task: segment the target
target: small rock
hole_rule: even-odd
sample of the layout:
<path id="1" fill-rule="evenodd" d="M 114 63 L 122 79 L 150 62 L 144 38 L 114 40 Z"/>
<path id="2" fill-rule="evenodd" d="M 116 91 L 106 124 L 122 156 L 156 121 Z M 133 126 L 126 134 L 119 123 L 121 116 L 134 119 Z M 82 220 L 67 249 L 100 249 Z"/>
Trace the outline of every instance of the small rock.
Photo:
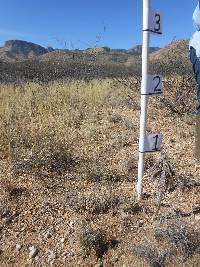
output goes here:
<path id="1" fill-rule="evenodd" d="M 35 246 L 31 246 L 30 248 L 29 246 L 29 257 L 31 258 L 35 258 L 35 257 L 38 253 L 39 252 L 37 248 Z"/>
<path id="2" fill-rule="evenodd" d="M 200 221 L 200 215 L 198 214 L 199 215 L 195 215 L 195 219 L 196 221 Z"/>
<path id="3" fill-rule="evenodd" d="M 19 252 L 21 250 L 22 246 L 23 245 L 17 244 L 16 245 L 16 251 Z"/>
<path id="4" fill-rule="evenodd" d="M 140 220 L 138 226 L 141 227 L 144 225 L 144 221 L 142 220 Z"/>
<path id="5" fill-rule="evenodd" d="M 39 256 L 38 255 L 35 257 L 35 261 L 39 260 Z"/>
<path id="6" fill-rule="evenodd" d="M 110 263 L 115 263 L 120 259 L 116 256 L 114 256 L 110 258 Z"/>
<path id="7" fill-rule="evenodd" d="M 28 258 L 26 265 L 25 263 L 25 267 L 30 267 L 33 263 L 33 259 L 31 257 L 29 260 Z"/>
<path id="8" fill-rule="evenodd" d="M 16 232 L 15 236 L 17 237 L 15 238 L 18 238 L 20 234 L 19 232 Z"/>
<path id="9" fill-rule="evenodd" d="M 69 225 L 71 228 L 74 227 L 74 222 L 72 220 L 69 224 Z"/>
<path id="10" fill-rule="evenodd" d="M 104 267 L 103 263 L 99 263 L 94 266 L 96 267 Z"/>
<path id="11" fill-rule="evenodd" d="M 64 257 L 68 256 L 68 253 L 70 252 L 64 252 L 63 255 Z"/>
<path id="12" fill-rule="evenodd" d="M 72 251 L 70 251 L 68 254 L 68 256 L 72 256 L 70 257 L 75 256 L 75 253 Z"/>
<path id="13" fill-rule="evenodd" d="M 61 238 L 60 242 L 63 243 L 65 242 L 65 238 L 63 238 L 65 237 Z"/>
<path id="14" fill-rule="evenodd" d="M 49 251 L 48 260 L 49 264 L 50 262 L 54 262 L 56 258 L 56 254 L 52 251 Z"/>
<path id="15" fill-rule="evenodd" d="M 51 236 L 50 232 L 47 232 L 45 236 L 46 238 L 50 238 Z"/>
<path id="16" fill-rule="evenodd" d="M 66 256 L 70 257 L 71 255 L 71 257 L 75 256 L 75 253 L 72 251 L 67 251 L 63 253 L 63 256 L 65 256 L 68 257 Z"/>

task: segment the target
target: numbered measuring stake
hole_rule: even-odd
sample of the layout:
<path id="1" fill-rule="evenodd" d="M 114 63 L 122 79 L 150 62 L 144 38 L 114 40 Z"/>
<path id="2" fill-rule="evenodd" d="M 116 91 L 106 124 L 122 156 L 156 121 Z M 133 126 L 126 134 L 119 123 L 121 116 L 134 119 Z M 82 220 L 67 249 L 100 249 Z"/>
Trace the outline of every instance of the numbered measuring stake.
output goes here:
<path id="1" fill-rule="evenodd" d="M 160 13 L 156 11 L 152 10 L 150 10 L 148 25 L 148 29 L 145 29 L 145 31 L 149 31 L 156 34 L 162 34 L 163 25 L 162 21 L 162 17 Z"/>
<path id="2" fill-rule="evenodd" d="M 148 152 L 155 152 L 160 151 L 163 137 L 162 134 L 150 134 L 145 136 L 144 145 L 143 151 L 139 151 L 143 153 Z"/>
<path id="3" fill-rule="evenodd" d="M 148 74 L 149 66 L 149 50 L 150 34 L 152 33 L 157 34 L 157 36 L 162 34 L 163 30 L 163 20 L 160 12 L 155 11 L 151 9 L 151 0 L 143 0 L 143 34 L 142 57 L 142 73 L 141 96 L 141 102 L 140 125 L 139 152 L 138 171 L 138 176 L 136 189 L 138 197 L 138 201 L 140 201 L 142 197 L 143 185 L 143 180 L 145 165 L 145 152 L 153 152 L 160 151 L 162 140 L 162 134 L 146 134 L 146 129 L 148 109 L 148 104 L 149 96 L 162 95 L 163 91 L 162 79 L 160 75 L 152 75 L 154 76 Z"/>
<path id="4" fill-rule="evenodd" d="M 148 75 L 147 80 L 147 87 L 145 87 L 147 88 L 141 87 L 146 91 L 142 92 L 142 95 L 152 96 L 156 96 L 164 94 L 163 93 L 163 88 L 162 77 L 159 75 Z"/>

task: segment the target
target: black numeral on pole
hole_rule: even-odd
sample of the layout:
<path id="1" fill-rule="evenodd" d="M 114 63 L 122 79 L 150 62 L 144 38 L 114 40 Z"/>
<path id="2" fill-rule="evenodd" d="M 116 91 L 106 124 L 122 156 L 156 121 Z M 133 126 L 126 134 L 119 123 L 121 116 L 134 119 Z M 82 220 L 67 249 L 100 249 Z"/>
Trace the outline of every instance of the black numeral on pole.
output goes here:
<path id="1" fill-rule="evenodd" d="M 157 151 L 160 149 L 156 146 L 158 145 L 158 140 L 159 136 L 157 135 L 156 134 L 153 138 L 155 139 L 155 148 L 152 150 Z"/>
<path id="2" fill-rule="evenodd" d="M 152 79 L 154 80 L 152 81 L 157 80 L 157 83 L 154 89 L 154 92 L 161 92 L 161 89 L 157 87 L 160 85 L 161 80 L 160 76 L 156 76 Z"/>
<path id="3" fill-rule="evenodd" d="M 155 16 L 155 20 L 154 31 L 156 32 L 160 32 L 161 28 L 161 24 L 160 23 L 161 19 L 160 14 L 156 13 Z"/>

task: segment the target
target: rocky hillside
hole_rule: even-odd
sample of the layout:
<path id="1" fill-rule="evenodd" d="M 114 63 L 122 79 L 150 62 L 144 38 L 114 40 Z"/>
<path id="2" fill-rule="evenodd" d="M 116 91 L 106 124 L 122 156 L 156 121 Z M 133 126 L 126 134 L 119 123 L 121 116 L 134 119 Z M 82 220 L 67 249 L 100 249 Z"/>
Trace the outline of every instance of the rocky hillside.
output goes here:
<path id="1" fill-rule="evenodd" d="M 178 41 L 170 43 L 165 47 L 151 54 L 150 58 L 153 60 L 165 60 L 169 59 L 174 60 L 178 58 L 184 59 L 188 57 L 189 51 L 189 41 L 187 40 L 178 40 Z"/>
<path id="2" fill-rule="evenodd" d="M 168 74 L 172 74 L 177 73 L 183 75 L 187 74 L 188 72 L 192 71 L 191 64 L 189 58 L 189 41 L 187 40 L 179 40 L 177 41 L 169 44 L 165 47 L 155 52 L 150 55 L 151 64 L 156 72 L 158 71 L 162 73 L 163 75 Z"/>
<path id="3" fill-rule="evenodd" d="M 4 46 L 0 48 L 0 59 L 4 60 L 2 61 L 7 61 L 11 62 L 24 60 L 28 59 L 45 54 L 49 52 L 49 50 L 41 46 L 30 42 L 19 40 L 8 40 L 10 41 L 6 41 Z"/>
<path id="4" fill-rule="evenodd" d="M 131 57 L 137 55 L 141 55 L 142 50 L 142 46 L 138 45 L 130 49 L 112 49 L 108 47 L 94 48 L 90 48 L 83 50 L 73 50 L 61 49 L 45 48 L 37 44 L 21 40 L 10 40 L 6 41 L 4 46 L 0 48 L 0 59 L 7 62 L 12 62 L 21 61 L 42 56 L 41 59 L 43 61 L 49 61 L 54 60 L 52 61 L 68 60 L 72 59 L 74 61 L 82 59 L 85 61 L 94 61 L 94 56 L 97 56 L 97 61 L 100 63 L 124 63 Z M 149 52 L 154 52 L 160 49 L 157 47 L 151 47 Z"/>
<path id="5" fill-rule="evenodd" d="M 128 53 L 136 55 L 141 55 L 142 53 L 142 45 L 138 45 L 134 47 L 126 51 L 128 51 Z M 149 47 L 149 53 L 152 53 L 160 50 L 162 48 L 156 47 Z"/>
<path id="6" fill-rule="evenodd" d="M 195 166 L 194 154 L 195 140 L 195 85 L 183 78 L 175 75 L 164 82 L 165 96 L 153 98 L 149 101 L 148 124 L 148 132 L 162 132 L 163 136 L 162 153 L 150 153 L 146 155 L 144 185 L 144 196 L 141 202 L 136 201 L 135 188 L 137 176 L 138 146 L 138 135 L 140 112 L 140 96 L 139 85 L 135 79 L 112 79 L 85 81 L 75 80 L 41 84 L 31 83 L 0 85 L 1 104 L 0 109 L 0 220 L 0 267 L 155 267 L 198 267 L 200 263 L 200 170 L 199 165 Z"/>
<path id="7" fill-rule="evenodd" d="M 120 53 L 134 55 L 141 55 L 142 53 L 142 45 L 137 45 L 132 48 L 128 49 L 112 49 L 108 47 L 96 48 L 95 49 L 96 50 L 98 50 L 98 52 L 102 52 L 106 53 L 104 52 L 111 53 Z M 162 48 L 156 47 L 149 47 L 149 52 L 152 53 L 157 51 L 161 49 Z M 87 49 L 83 52 L 90 52 L 95 50 L 93 49 L 95 48 L 90 48 L 88 49 Z"/>
<path id="8" fill-rule="evenodd" d="M 134 47 L 135 54 L 129 50 L 111 49 L 107 47 L 99 48 L 91 48 L 84 50 L 48 49 L 22 41 L 8 41 L 3 48 L 0 48 L 0 59 L 3 58 L 0 62 L 0 81 L 5 82 L 9 82 L 27 80 L 47 81 L 67 79 L 66 78 L 90 80 L 108 77 L 141 77 L 141 46 Z M 188 42 L 187 40 L 180 40 L 170 44 L 163 48 L 158 50 L 151 53 L 150 58 L 151 62 L 150 67 L 150 73 L 157 73 L 163 76 L 167 76 L 176 74 L 183 75 L 193 74 L 191 64 L 189 59 Z M 150 51 L 154 51 L 152 47 Z M 23 43 L 23 46 L 18 45 Z"/>

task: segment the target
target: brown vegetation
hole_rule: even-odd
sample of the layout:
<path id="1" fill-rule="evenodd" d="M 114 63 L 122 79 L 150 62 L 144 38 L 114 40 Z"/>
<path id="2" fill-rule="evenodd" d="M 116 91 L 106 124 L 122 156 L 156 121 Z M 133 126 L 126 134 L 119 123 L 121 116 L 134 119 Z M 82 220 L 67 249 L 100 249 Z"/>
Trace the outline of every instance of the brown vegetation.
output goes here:
<path id="1" fill-rule="evenodd" d="M 16 84 L 1 84 L 0 89 L 0 164 L 0 266 L 97 266 L 119 267 L 142 266 L 198 266 L 200 260 L 199 251 L 200 189 L 199 170 L 195 165 L 194 155 L 195 131 L 195 82 L 192 75 L 184 75 L 164 76 L 165 96 L 149 99 L 148 132 L 161 132 L 164 136 L 162 154 L 147 155 L 144 182 L 144 196 L 140 204 L 136 202 L 135 185 L 137 177 L 138 145 L 138 138 L 140 103 L 140 77 L 90 80 L 74 79 L 44 83 L 31 82 Z"/>

